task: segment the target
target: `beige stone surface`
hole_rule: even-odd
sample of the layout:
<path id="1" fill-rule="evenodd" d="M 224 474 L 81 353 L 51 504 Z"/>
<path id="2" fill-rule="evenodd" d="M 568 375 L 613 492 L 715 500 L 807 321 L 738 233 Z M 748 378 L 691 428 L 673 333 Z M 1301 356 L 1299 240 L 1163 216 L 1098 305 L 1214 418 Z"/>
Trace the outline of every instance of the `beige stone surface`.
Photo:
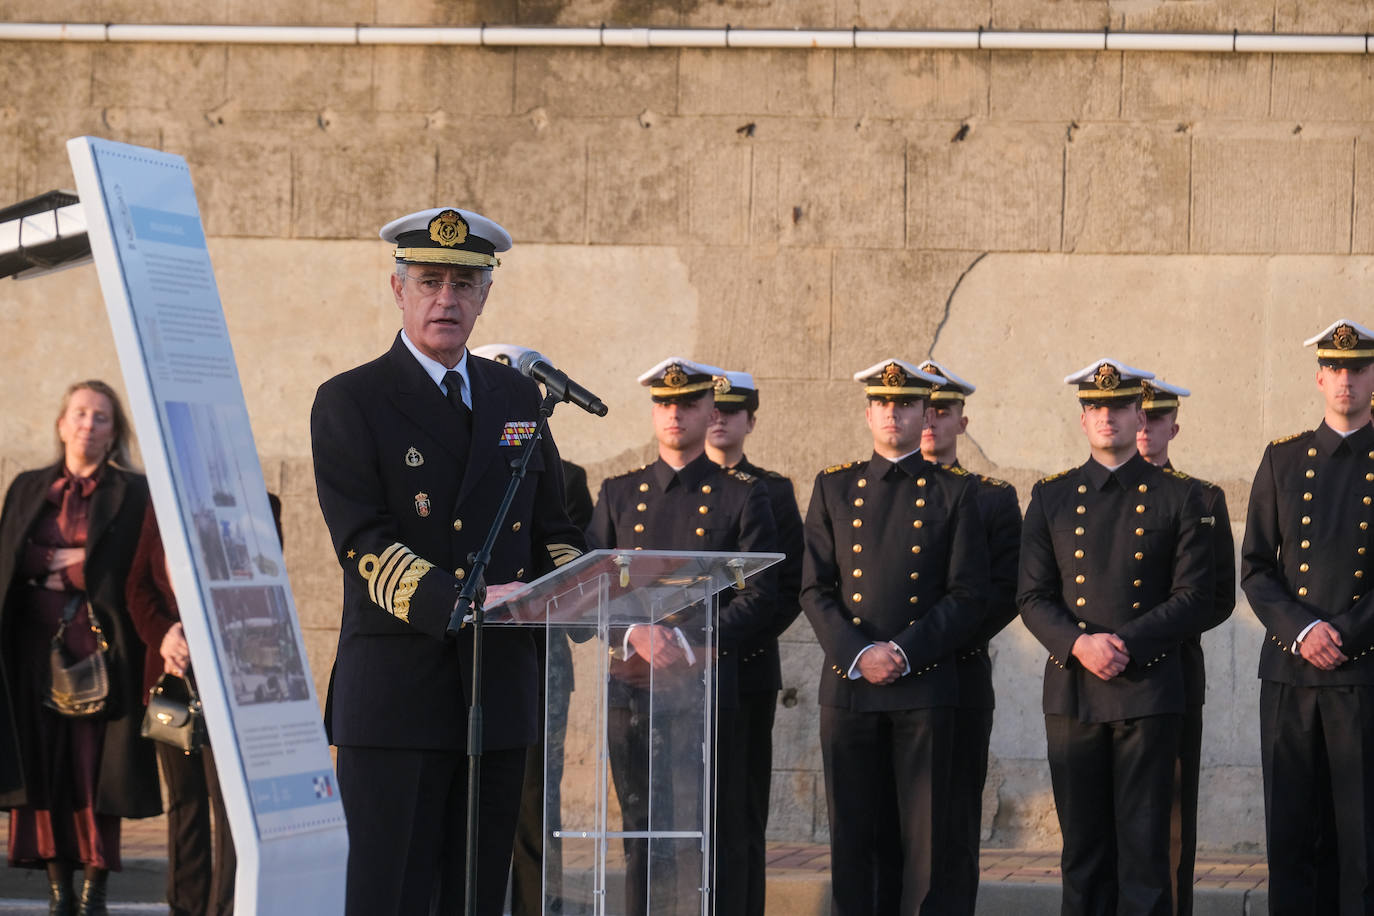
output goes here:
<path id="1" fill-rule="evenodd" d="M 1106 0 L 992 0 L 991 28 L 1025 30 L 1096 30 L 1108 27 L 1111 4 Z"/>
<path id="2" fill-rule="evenodd" d="M 1374 253 L 1374 144 L 1369 136 L 1359 136 L 1355 143 L 1354 191 L 1354 205 L 1352 239 L 1352 253 L 1359 254 Z"/>
<path id="3" fill-rule="evenodd" d="M 521 48 L 516 57 L 514 110 L 523 111 L 538 107 L 554 110 L 564 116 L 601 117 L 635 117 L 646 111 L 669 114 L 675 111 L 678 95 L 678 53 L 670 49 L 643 50 L 611 48 L 589 50 Z"/>
<path id="4" fill-rule="evenodd" d="M 1367 0 L 1324 0 L 1320 3 L 1305 2 L 1301 0 L 1277 0 L 1275 7 L 1275 31 L 1297 33 L 1327 33 L 1360 34 L 1374 30 L 1374 5 Z"/>
<path id="5" fill-rule="evenodd" d="M 870 143 L 861 138 L 820 146 L 792 142 L 780 144 L 759 143 L 754 149 L 752 189 L 751 240 L 754 244 L 803 245 L 831 245 L 861 248 L 900 248 L 906 243 L 903 206 L 905 158 L 901 144 L 885 139 Z"/>
<path id="6" fill-rule="evenodd" d="M 380 110 L 426 112 L 443 111 L 449 113 L 455 126 L 472 128 L 474 117 L 510 115 L 514 101 L 516 49 L 455 46 L 424 46 L 382 45 L 373 49 L 372 106 Z"/>
<path id="7" fill-rule="evenodd" d="M 986 52 L 931 50 L 863 50 L 837 52 L 835 71 L 835 112 L 838 116 L 856 118 L 932 118 L 961 120 L 986 115 L 988 107 L 989 56 Z"/>
<path id="8" fill-rule="evenodd" d="M 679 92 L 676 111 L 683 115 L 703 114 L 815 116 L 826 116 L 832 113 L 837 52 L 829 50 L 750 50 L 684 49 L 680 56 L 678 70 Z"/>
<path id="9" fill-rule="evenodd" d="M 1274 0 L 1167 0 L 1112 0 L 1112 11 L 1121 15 L 1119 28 L 1134 31 L 1185 32 L 1227 32 L 1238 30 L 1242 32 L 1265 33 L 1274 31 Z"/>
<path id="10" fill-rule="evenodd" d="M 1116 119 L 1121 108 L 1121 76 L 1124 56 L 1122 52 L 998 52 L 990 55 L 989 117 L 1018 121 L 1041 120 Z M 1054 91 L 1046 92 L 1045 85 L 1054 86 Z"/>
<path id="11" fill-rule="evenodd" d="M 643 16 L 650 9 L 680 5 L 683 10 L 683 26 L 720 28 L 727 24 L 736 28 L 833 28 L 836 24 L 836 6 L 844 0 L 793 0 L 781 8 L 775 0 L 692 0 L 678 4 L 662 4 L 651 2 L 626 2 L 622 0 L 620 5 L 626 14 Z"/>
<path id="12" fill-rule="evenodd" d="M 1064 251 L 1130 253 L 1187 252 L 1189 245 L 1190 161 L 1192 138 L 1168 126 L 1146 128 L 1113 124 L 1095 124 L 1074 132 L 1072 141 L 1066 145 L 1066 166 L 1063 245 Z"/>
<path id="13" fill-rule="evenodd" d="M 1273 65 L 1271 114 L 1276 118 L 1290 118 L 1300 122 L 1307 120 L 1360 121 L 1369 120 L 1374 111 L 1374 72 L 1367 58 L 1360 56 L 1275 54 Z"/>
<path id="14" fill-rule="evenodd" d="M 289 139 L 278 135 L 265 137 L 261 132 L 230 127 L 213 127 L 202 123 L 189 129 L 171 128 L 164 133 L 162 149 L 185 157 L 190 168 L 207 235 L 223 237 L 241 236 L 279 238 L 291 235 L 292 145 Z"/>
<path id="15" fill-rule="evenodd" d="M 7 87 L 3 104 L 9 108 L 41 109 L 54 108 L 82 108 L 91 104 L 95 45 L 88 44 L 41 42 L 9 42 L 0 56 L 0 84 Z"/>
<path id="16" fill-rule="evenodd" d="M 148 45 L 121 43 L 97 44 L 93 58 L 93 84 L 99 86 L 99 98 L 92 100 L 94 105 L 138 108 L 208 110 L 222 104 L 227 96 L 227 67 L 229 48 L 223 45 L 161 44 L 154 50 Z"/>
<path id="17" fill-rule="evenodd" d="M 14 136 L 18 153 L 16 186 L 18 198 L 26 198 L 56 188 L 74 189 L 75 185 L 65 147 L 66 141 L 75 136 L 90 135 L 137 145 L 157 146 L 161 141 L 161 131 L 141 125 L 125 126 L 111 120 L 110 112 L 91 109 L 40 110 L 28 111 L 14 126 Z"/>
<path id="18" fill-rule="evenodd" d="M 1193 149 L 1191 251 L 1198 252 L 1260 253 L 1264 252 L 1333 253 L 1350 251 L 1354 141 L 1338 139 L 1308 140 L 1298 136 L 1282 139 L 1227 137 L 1197 137 Z"/>
<path id="19" fill-rule="evenodd" d="M 312 111 L 334 109 L 353 110 L 371 107 L 375 48 L 368 46 L 245 46 L 228 47 L 225 95 L 241 107 L 257 110 L 303 110 Z"/>
<path id="20" fill-rule="evenodd" d="M 992 8 L 992 0 L 930 0 L 918 4 L 899 0 L 841 0 L 837 4 L 837 26 L 842 27 L 856 27 L 862 29 L 937 29 L 960 30 L 988 27 Z"/>
<path id="21" fill-rule="evenodd" d="M 1269 114 L 1271 55 L 1257 54 L 1130 53 L 1123 55 L 1122 116 L 1129 119 L 1170 121 L 1184 123 L 1199 119 L 1261 119 Z"/>
<path id="22" fill-rule="evenodd" d="M 912 141 L 907 152 L 907 246 L 937 249 L 1053 251 L 1060 247 L 1063 192 L 1063 126 L 990 124 L 973 126 L 964 139 L 953 143 L 947 131 Z"/>
<path id="23" fill-rule="evenodd" d="M 437 171 L 437 146 L 430 138 L 398 137 L 387 138 L 355 137 L 350 140 L 324 130 L 307 141 L 298 140 L 292 152 L 292 237 L 335 239 L 375 238 L 380 227 L 400 215 L 434 205 Z M 404 182 L 394 180 L 398 162 L 406 165 Z"/>

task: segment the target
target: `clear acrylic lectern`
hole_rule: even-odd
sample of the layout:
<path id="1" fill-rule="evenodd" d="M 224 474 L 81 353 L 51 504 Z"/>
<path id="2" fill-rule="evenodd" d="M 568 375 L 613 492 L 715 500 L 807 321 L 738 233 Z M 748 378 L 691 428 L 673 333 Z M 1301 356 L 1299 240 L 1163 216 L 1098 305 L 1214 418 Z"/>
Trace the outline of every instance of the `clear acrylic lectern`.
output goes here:
<path id="1" fill-rule="evenodd" d="M 486 612 L 488 625 L 538 626 L 546 629 L 545 708 L 544 913 L 676 916 L 711 912 L 715 692 L 717 595 L 784 558 L 781 554 L 600 550 L 590 552 L 520 590 Z M 655 666 L 626 644 L 629 627 L 658 625 L 635 635 L 669 642 L 672 663 Z"/>

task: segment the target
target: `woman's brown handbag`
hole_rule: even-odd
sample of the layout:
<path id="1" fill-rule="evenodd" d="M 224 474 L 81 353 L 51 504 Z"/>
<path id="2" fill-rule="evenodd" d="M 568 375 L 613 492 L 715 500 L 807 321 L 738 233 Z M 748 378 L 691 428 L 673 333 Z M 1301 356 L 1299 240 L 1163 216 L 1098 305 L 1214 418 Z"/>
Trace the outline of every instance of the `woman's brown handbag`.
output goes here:
<path id="1" fill-rule="evenodd" d="M 207 743 L 207 734 L 200 700 L 189 680 L 164 673 L 150 690 L 146 709 L 140 732 L 145 737 L 177 748 L 189 755 Z"/>
<path id="2" fill-rule="evenodd" d="M 82 602 L 81 596 L 73 596 L 67 602 L 61 623 L 51 642 L 50 651 L 50 685 L 48 695 L 44 699 L 44 705 L 64 716 L 76 718 L 97 716 L 105 712 L 109 691 L 109 677 L 105 655 L 109 647 L 92 609 L 88 605 L 88 618 L 91 631 L 95 635 L 96 649 L 87 657 L 73 661 L 69 658 L 63 640 L 66 629 Z"/>

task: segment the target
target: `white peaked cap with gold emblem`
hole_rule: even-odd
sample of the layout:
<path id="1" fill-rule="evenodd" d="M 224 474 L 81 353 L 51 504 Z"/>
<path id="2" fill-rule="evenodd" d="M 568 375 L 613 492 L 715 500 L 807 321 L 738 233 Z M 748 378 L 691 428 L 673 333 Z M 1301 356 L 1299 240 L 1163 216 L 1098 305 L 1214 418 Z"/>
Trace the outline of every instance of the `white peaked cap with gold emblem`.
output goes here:
<path id="1" fill-rule="evenodd" d="M 1141 407 L 1147 411 L 1164 411 L 1178 408 L 1180 404 L 1180 398 L 1190 396 L 1191 390 L 1170 384 L 1155 377 L 1141 382 L 1143 393 Z"/>
<path id="2" fill-rule="evenodd" d="M 757 386 L 752 374 L 747 372 L 726 370 L 717 376 L 714 381 L 715 399 L 717 406 L 724 410 L 757 410 L 759 402 Z"/>
<path id="3" fill-rule="evenodd" d="M 715 377 L 725 375 L 725 369 L 679 357 L 668 357 L 638 377 L 639 384 L 650 388 L 650 394 L 654 399 L 665 400 L 687 396 L 714 389 Z"/>
<path id="4" fill-rule="evenodd" d="M 888 358 L 854 374 L 853 380 L 865 384 L 865 394 L 871 397 L 902 397 L 929 398 L 933 386 L 946 383 L 947 379 L 941 375 L 922 370 L 914 364 L 897 358 Z"/>
<path id="5" fill-rule="evenodd" d="M 1318 360 L 1367 360 L 1374 359 L 1374 332 L 1362 325 L 1348 319 L 1338 319 L 1321 332 L 1305 341 L 1304 346 L 1316 345 Z"/>
<path id="6" fill-rule="evenodd" d="M 1105 403 L 1134 400 L 1143 394 L 1142 380 L 1155 378 L 1152 372 L 1131 367 L 1112 358 L 1103 358 L 1093 362 L 1084 368 L 1065 377 L 1063 383 L 1077 386 L 1079 400 L 1086 403 Z"/>
<path id="7" fill-rule="evenodd" d="M 454 207 L 438 207 L 412 213 L 389 222 L 379 232 L 381 239 L 396 245 L 394 257 L 399 262 L 490 269 L 500 265 L 495 253 L 510 250 L 513 242 L 508 232 L 496 222 L 475 212 Z"/>
<path id="8" fill-rule="evenodd" d="M 476 356 L 498 362 L 518 369 L 520 361 L 526 354 L 534 354 L 534 359 L 547 361 L 543 354 L 534 349 L 512 344 L 494 343 L 471 348 L 470 352 Z"/>
<path id="9" fill-rule="evenodd" d="M 942 376 L 947 380 L 943 383 L 933 387 L 930 401 L 937 404 L 941 402 L 965 402 L 967 395 L 973 394 L 976 389 L 974 384 L 959 377 L 938 361 L 929 358 L 921 363 L 920 368 L 924 371 Z"/>

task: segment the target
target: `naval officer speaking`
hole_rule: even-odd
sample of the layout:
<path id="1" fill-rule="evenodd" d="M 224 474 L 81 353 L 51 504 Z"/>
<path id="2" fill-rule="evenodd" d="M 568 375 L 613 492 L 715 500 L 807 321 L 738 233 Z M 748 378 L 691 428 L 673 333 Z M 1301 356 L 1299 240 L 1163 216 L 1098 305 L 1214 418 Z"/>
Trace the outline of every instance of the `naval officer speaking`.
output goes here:
<path id="1" fill-rule="evenodd" d="M 318 497 L 344 577 L 342 624 L 325 716 L 330 742 L 338 746 L 337 773 L 348 825 L 347 914 L 461 913 L 463 907 L 467 771 L 466 738 L 472 631 L 465 627 L 456 646 L 444 638 L 457 597 L 507 487 L 511 463 L 539 424 L 539 386 L 513 369 L 469 354 L 465 345 L 490 293 L 498 253 L 511 247 L 510 235 L 491 219 L 454 207 L 441 207 L 404 216 L 381 229 L 382 238 L 395 246 L 395 270 L 389 281 L 403 326 L 387 354 L 324 382 L 312 406 L 311 431 Z M 538 663 L 532 636 L 517 628 L 493 628 L 484 634 L 483 692 L 486 710 L 480 793 L 477 912 L 501 913 L 520 798 L 526 748 L 537 739 Z M 580 555 L 584 538 L 566 517 L 559 454 L 547 433 L 534 453 L 486 570 L 489 600 Z"/>

